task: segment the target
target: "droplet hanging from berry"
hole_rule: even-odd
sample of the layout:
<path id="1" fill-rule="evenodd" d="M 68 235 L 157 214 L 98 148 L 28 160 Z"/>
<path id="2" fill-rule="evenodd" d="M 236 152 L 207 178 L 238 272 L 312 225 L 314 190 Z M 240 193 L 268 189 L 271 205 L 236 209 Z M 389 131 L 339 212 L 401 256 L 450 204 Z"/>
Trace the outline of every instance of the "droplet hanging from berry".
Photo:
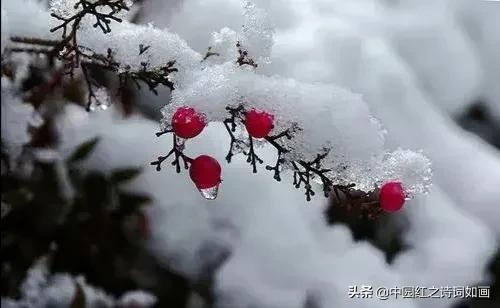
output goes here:
<path id="1" fill-rule="evenodd" d="M 264 111 L 257 111 L 255 108 L 246 113 L 245 118 L 245 124 L 247 131 L 251 137 L 256 138 L 263 138 L 267 137 L 273 128 L 274 116 Z"/>
<path id="2" fill-rule="evenodd" d="M 191 163 L 189 173 L 192 180 L 204 198 L 211 200 L 216 199 L 218 192 L 218 188 L 221 182 L 221 167 L 216 159 L 207 155 L 201 155 L 194 159 Z"/>
<path id="3" fill-rule="evenodd" d="M 173 132 L 179 137 L 187 139 L 195 137 L 201 133 L 206 125 L 206 121 L 204 115 L 194 110 L 196 109 L 189 107 L 180 107 L 175 112 L 172 117 L 171 124 Z"/>
<path id="4" fill-rule="evenodd" d="M 399 182 L 386 182 L 380 189 L 379 195 L 379 199 L 380 205 L 384 211 L 389 212 L 395 212 L 400 210 L 403 206 L 405 202 L 405 192 L 401 183 Z"/>
<path id="5" fill-rule="evenodd" d="M 215 200 L 217 197 L 218 193 L 219 185 L 216 185 L 216 186 L 209 188 L 203 189 L 199 189 L 200 192 L 203 197 L 208 200 Z"/>

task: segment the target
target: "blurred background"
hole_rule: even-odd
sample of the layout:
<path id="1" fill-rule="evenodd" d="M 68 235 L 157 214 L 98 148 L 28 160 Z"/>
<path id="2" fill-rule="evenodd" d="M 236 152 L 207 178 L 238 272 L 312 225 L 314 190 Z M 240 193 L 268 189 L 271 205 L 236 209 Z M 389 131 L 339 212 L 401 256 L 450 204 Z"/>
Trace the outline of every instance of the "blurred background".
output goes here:
<path id="1" fill-rule="evenodd" d="M 178 175 L 169 169 L 159 173 L 148 163 L 169 149 L 169 141 L 153 136 L 159 130 L 160 108 L 169 102 L 170 89 L 158 87 L 158 95 L 130 83 L 105 111 L 85 112 L 86 91 L 82 76 L 64 80 L 45 59 L 27 54 L 9 54 L 9 38 L 4 39 L 4 29 L 18 27 L 17 21 L 9 18 L 9 9 L 20 5 L 15 0 L 2 0 L 2 275 L 1 280 L 2 306 L 11 307 L 305 307 L 417 307 L 494 308 L 500 304 L 500 92 L 500 2 L 475 0 L 258 0 L 254 4 L 266 10 L 276 29 L 270 62 L 259 66 L 259 74 L 286 76 L 304 82 L 333 83 L 360 94 L 386 131 L 386 149 L 406 148 L 422 152 L 432 160 L 434 173 L 432 193 L 409 201 L 402 213 L 381 216 L 377 220 L 362 218 L 331 200 L 316 198 L 308 204 L 301 193 L 285 183 L 278 183 L 263 171 L 253 175 L 242 157 L 224 166 L 224 193 L 214 202 L 202 200 L 184 175 Z M 211 44 L 211 35 L 225 27 L 238 30 L 242 25 L 243 3 L 237 0 L 139 0 L 126 18 L 132 23 L 148 24 L 177 33 L 193 49 L 203 55 Z M 379 287 L 410 286 L 431 287 L 490 286 L 490 298 L 391 299 L 387 301 L 348 298 L 348 288 L 353 285 Z M 211 125 L 192 151 L 213 153 L 223 161 L 229 142 L 220 127 Z M 109 73 L 92 67 L 91 76 L 115 92 L 119 86 Z M 22 0 L 23 5 L 46 11 L 48 1 Z M 6 89 L 12 84 L 20 85 L 16 95 Z M 273 155 L 271 149 L 263 148 L 263 156 Z"/>

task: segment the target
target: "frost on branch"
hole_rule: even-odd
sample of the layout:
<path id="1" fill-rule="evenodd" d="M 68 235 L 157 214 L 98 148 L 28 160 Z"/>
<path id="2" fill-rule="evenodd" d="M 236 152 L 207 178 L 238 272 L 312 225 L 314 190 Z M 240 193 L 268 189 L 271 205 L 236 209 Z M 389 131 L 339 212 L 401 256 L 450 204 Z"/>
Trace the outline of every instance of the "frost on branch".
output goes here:
<path id="1" fill-rule="evenodd" d="M 252 61 L 254 65 L 258 63 L 269 63 L 272 49 L 274 29 L 272 24 L 266 11 L 258 7 L 250 1 L 243 1 L 244 7 L 244 24 L 239 32 L 233 30 L 226 27 L 217 32 L 214 32 L 210 40 L 210 46 L 205 56 L 208 63 L 222 63 L 228 61 L 234 61 L 235 58 L 240 58 L 238 63 L 243 63 L 243 60 Z"/>
<path id="2" fill-rule="evenodd" d="M 263 164 L 256 149 L 262 142 L 249 137 L 244 128 L 245 114 L 252 109 L 262 110 L 274 115 L 274 128 L 265 141 L 275 147 L 277 152 L 276 162 L 266 162 L 266 169 L 274 172 L 274 179 L 281 180 L 280 172 L 285 169 L 293 171 L 296 188 L 304 188 L 308 201 L 315 192 L 316 181 L 322 185 L 321 191 L 327 196 L 333 191 L 347 192 L 352 189 L 368 192 L 372 191 L 387 181 L 401 181 L 409 195 L 426 192 L 430 181 L 431 173 L 429 162 L 422 154 L 406 151 L 386 153 L 383 148 L 383 134 L 378 123 L 371 117 L 365 104 L 359 96 L 332 85 L 299 83 L 295 80 L 256 74 L 250 66 L 243 66 L 230 62 L 221 64 L 210 66 L 193 74 L 191 83 L 185 86 L 179 86 L 172 94 L 171 103 L 162 110 L 163 115 L 162 126 L 163 131 L 169 131 L 172 114 L 179 108 L 185 106 L 193 106 L 210 121 L 223 122 L 231 138 L 227 160 L 237 153 L 242 153 L 247 156 L 254 172 L 259 164 Z"/>
<path id="3" fill-rule="evenodd" d="M 223 122 L 231 139 L 226 159 L 229 163 L 234 155 L 240 153 L 247 156 L 247 160 L 251 165 L 253 172 L 257 172 L 259 165 L 264 163 L 258 154 L 257 148 L 266 142 L 276 149 L 276 162 L 266 162 L 266 169 L 273 172 L 274 178 L 280 182 L 282 170 L 292 170 L 295 188 L 303 188 L 308 201 L 317 192 L 316 183 L 320 184 L 324 195 L 329 196 L 331 192 L 350 196 L 352 191 L 373 192 L 385 182 L 398 181 L 403 183 L 407 197 L 427 192 L 431 176 L 430 162 L 421 154 L 408 151 L 385 152 L 383 148 L 383 131 L 380 124 L 370 116 L 366 105 L 359 96 L 330 84 L 310 84 L 275 76 L 266 76 L 257 73 L 256 68 L 269 55 L 272 42 L 272 30 L 265 21 L 264 15 L 251 4 L 246 3 L 246 23 L 239 32 L 225 28 L 213 35 L 214 46 L 209 49 L 204 59 L 215 59 L 196 71 L 180 73 L 185 76 L 172 93 L 171 102 L 162 109 L 162 132 L 170 132 L 173 113 L 180 108 L 187 106 L 194 108 L 210 122 Z M 246 113 L 254 109 L 266 112 L 274 116 L 273 131 L 263 140 L 254 139 L 244 130 Z M 366 201 L 372 203 L 370 193 L 365 193 Z M 152 162 L 159 167 L 161 162 Z"/>
<path id="4" fill-rule="evenodd" d="M 266 12 L 262 9 L 256 7 L 256 5 L 249 1 L 246 1 L 244 8 L 245 9 L 244 13 L 245 21 L 242 27 L 239 41 L 241 42 L 242 46 L 245 46 L 245 50 L 250 54 L 259 57 L 255 60 L 259 62 L 268 62 L 271 54 L 272 46 L 274 42 L 273 37 L 274 29 Z"/>
<path id="5" fill-rule="evenodd" d="M 14 43 L 21 44 L 32 43 L 42 45 L 45 50 L 37 52 L 62 61 L 71 73 L 80 66 L 87 85 L 88 99 L 87 106 L 89 110 L 97 107 L 106 108 L 110 100 L 100 84 L 95 82 L 86 70 L 91 66 L 115 73 L 121 88 L 130 80 L 138 86 L 147 85 L 150 90 L 157 94 L 157 87 L 164 86 L 172 89 L 171 100 L 162 110 L 162 130 L 158 135 L 171 133 L 172 115 L 181 107 L 193 108 L 209 122 L 223 122 L 231 139 L 228 149 L 227 162 L 236 154 L 245 155 L 253 172 L 269 172 L 279 182 L 286 172 L 294 179 L 294 186 L 303 190 L 308 201 L 317 193 L 351 196 L 356 192 L 368 204 L 372 204 L 378 188 L 388 181 L 402 182 L 407 197 L 427 191 L 431 176 L 429 162 L 422 154 L 405 151 L 385 152 L 382 126 L 370 116 L 367 106 L 360 96 L 331 84 L 306 83 L 277 76 L 269 76 L 259 73 L 262 66 L 268 63 L 273 43 L 273 28 L 265 11 L 244 0 L 244 24 L 238 31 L 225 28 L 214 34 L 205 55 L 195 52 L 177 35 L 150 25 L 135 25 L 123 19 L 130 6 L 130 2 L 117 0 L 95 1 L 53 1 L 51 5 L 52 15 L 57 22 L 51 31 L 62 34 L 59 41 L 46 41 L 15 38 Z M 273 115 L 273 129 L 264 139 L 251 137 L 245 128 L 247 111 L 255 110 Z M 183 152 L 188 146 L 174 134 L 172 150 L 152 163 L 158 170 L 171 157 L 177 172 L 188 168 L 192 159 Z M 266 144 L 276 149 L 276 161 L 264 162 L 259 155 L 259 147 Z"/>
<path id="6" fill-rule="evenodd" d="M 154 28 L 150 25 L 146 26 L 140 26 L 131 24 L 124 19 L 131 3 L 123 0 L 111 0 L 89 1 L 82 0 L 78 1 L 51 1 L 52 18 L 50 31 L 58 35 L 60 39 L 53 39 L 55 35 L 49 36 L 33 37 L 23 36 L 32 33 L 20 27 L 11 33 L 12 48 L 8 49 L 9 52 L 35 54 L 44 56 L 49 61 L 60 60 L 66 68 L 65 72 L 72 76 L 79 71 L 83 76 L 88 88 L 87 110 L 90 110 L 98 95 L 93 90 L 101 88 L 87 73 L 87 68 L 93 68 L 112 72 L 116 75 L 120 85 L 120 90 L 129 80 L 139 87 L 144 84 L 155 93 L 158 86 L 165 86 L 173 90 L 174 83 L 171 73 L 181 70 L 186 71 L 192 70 L 193 65 L 198 65 L 202 57 L 187 47 L 186 43 L 174 34 Z M 17 20 L 23 18 L 23 14 L 17 10 L 13 10 L 12 19 Z M 40 18 L 46 17 L 44 13 L 34 14 Z"/>

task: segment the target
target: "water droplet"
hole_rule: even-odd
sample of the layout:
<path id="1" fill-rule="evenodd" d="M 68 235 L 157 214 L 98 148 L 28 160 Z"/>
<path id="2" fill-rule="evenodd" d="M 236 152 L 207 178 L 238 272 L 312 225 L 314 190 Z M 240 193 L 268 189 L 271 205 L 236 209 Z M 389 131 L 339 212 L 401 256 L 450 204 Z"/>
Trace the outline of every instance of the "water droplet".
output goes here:
<path id="1" fill-rule="evenodd" d="M 208 200 L 213 200 L 217 198 L 219 186 L 220 185 L 216 185 L 216 186 L 209 188 L 203 189 L 199 189 L 200 192 L 203 197 Z"/>

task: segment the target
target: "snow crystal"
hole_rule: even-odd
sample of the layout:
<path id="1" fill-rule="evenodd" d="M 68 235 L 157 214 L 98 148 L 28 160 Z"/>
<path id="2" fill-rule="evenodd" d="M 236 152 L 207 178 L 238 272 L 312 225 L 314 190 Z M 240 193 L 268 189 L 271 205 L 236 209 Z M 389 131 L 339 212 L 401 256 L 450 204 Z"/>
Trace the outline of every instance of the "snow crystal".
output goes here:
<path id="1" fill-rule="evenodd" d="M 245 21 L 241 30 L 240 42 L 242 45 L 244 50 L 248 51 L 250 56 L 261 62 L 269 62 L 272 46 L 274 42 L 273 39 L 274 28 L 267 14 L 267 12 L 260 8 L 250 1 L 246 1 L 244 8 Z"/>
<path id="2" fill-rule="evenodd" d="M 209 45 L 211 48 L 211 52 L 217 53 L 217 55 L 213 55 L 206 59 L 207 62 L 213 64 L 220 64 L 229 61 L 234 61 L 238 56 L 238 52 L 236 46 L 238 39 L 238 33 L 230 28 L 224 27 L 220 31 L 212 33 L 212 36 Z"/>
<path id="3" fill-rule="evenodd" d="M 84 9 L 81 5 L 76 6 L 79 1 L 80 0 L 51 0 L 50 3 L 50 12 L 58 15 L 64 18 L 65 18 L 71 17 Z"/>
<path id="4" fill-rule="evenodd" d="M 395 180 L 403 183 L 404 188 L 409 197 L 424 193 L 428 193 L 431 185 L 432 170 L 430 160 L 420 153 L 413 152 L 408 150 L 398 150 L 388 154 L 384 161 L 382 169 L 385 171 L 385 180 Z"/>
<path id="5" fill-rule="evenodd" d="M 50 11 L 55 14 L 59 16 L 64 18 L 68 18 L 78 14 L 84 10 L 83 6 L 79 4 L 80 0 L 50 0 Z M 100 5 L 96 7 L 98 13 L 104 14 L 108 14 L 113 12 L 110 6 L 104 5 Z M 115 17 L 120 18 L 124 18 L 127 14 L 127 10 L 122 9 L 114 14 Z M 131 7 L 134 1 L 130 0 L 126 0 L 122 3 L 127 7 Z M 98 0 L 91 0 L 90 3 L 94 3 L 98 2 Z M 113 2 L 119 2 L 118 0 Z M 86 17 L 95 18 L 88 16 Z"/>
<path id="6" fill-rule="evenodd" d="M 148 70 L 152 70 L 160 68 L 164 66 L 171 61 L 175 61 L 174 67 L 178 69 L 180 73 L 173 73 L 171 77 L 174 83 L 182 82 L 182 76 L 196 68 L 200 67 L 201 55 L 193 51 L 179 36 L 168 31 L 156 28 L 152 25 L 135 25 L 123 20 L 123 23 L 112 23 L 112 32 L 105 34 L 98 29 L 92 28 L 87 28 L 82 31 L 80 43 L 99 54 L 106 55 L 110 48 L 114 60 L 120 63 L 120 72 L 125 72 L 130 71 L 135 72 L 143 70 L 145 63 Z M 140 49 L 142 44 L 143 48 L 149 47 L 144 51 Z"/>

